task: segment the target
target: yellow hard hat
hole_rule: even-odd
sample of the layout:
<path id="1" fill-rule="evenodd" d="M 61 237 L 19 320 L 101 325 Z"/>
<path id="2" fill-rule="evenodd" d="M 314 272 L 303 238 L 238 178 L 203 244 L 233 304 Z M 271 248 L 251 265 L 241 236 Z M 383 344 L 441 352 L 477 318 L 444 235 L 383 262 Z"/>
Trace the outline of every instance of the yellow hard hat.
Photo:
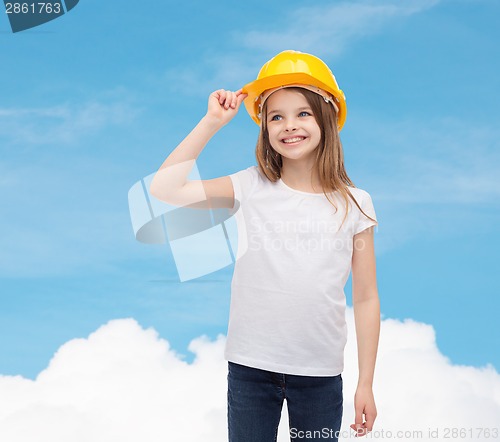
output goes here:
<path id="1" fill-rule="evenodd" d="M 345 123 L 347 110 L 344 93 L 339 87 L 333 74 L 327 65 L 319 58 L 310 54 L 291 50 L 287 50 L 280 53 L 268 61 L 261 69 L 256 80 L 247 84 L 243 88 L 243 93 L 249 94 L 244 101 L 245 106 L 252 119 L 260 125 L 260 113 L 263 102 L 270 94 L 262 95 L 265 91 L 287 87 L 304 85 L 304 87 L 321 95 L 326 101 L 330 101 L 338 111 L 337 121 L 339 132 Z"/>

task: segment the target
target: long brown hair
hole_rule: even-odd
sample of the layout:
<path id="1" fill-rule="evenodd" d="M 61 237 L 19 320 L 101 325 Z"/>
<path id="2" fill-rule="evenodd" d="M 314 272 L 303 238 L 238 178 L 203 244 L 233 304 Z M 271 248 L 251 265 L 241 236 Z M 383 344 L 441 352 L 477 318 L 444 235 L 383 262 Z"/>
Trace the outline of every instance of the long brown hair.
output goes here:
<path id="1" fill-rule="evenodd" d="M 298 87 L 291 87 L 286 90 L 298 92 L 304 96 L 312 110 L 315 119 L 321 131 L 321 140 L 316 150 L 315 165 L 324 194 L 330 203 L 337 209 L 334 202 L 330 198 L 328 193 L 338 191 L 342 196 L 345 202 L 345 215 L 341 227 L 347 216 L 350 198 L 367 218 L 376 221 L 363 211 L 347 186 L 356 187 L 348 176 L 344 166 L 344 160 L 343 149 L 338 130 L 336 112 L 333 106 L 325 101 L 320 95 L 306 89 Z M 282 161 L 281 155 L 273 149 L 269 141 L 267 122 L 267 100 L 262 108 L 261 127 L 256 147 L 256 157 L 260 171 L 271 181 L 275 182 L 281 177 Z"/>

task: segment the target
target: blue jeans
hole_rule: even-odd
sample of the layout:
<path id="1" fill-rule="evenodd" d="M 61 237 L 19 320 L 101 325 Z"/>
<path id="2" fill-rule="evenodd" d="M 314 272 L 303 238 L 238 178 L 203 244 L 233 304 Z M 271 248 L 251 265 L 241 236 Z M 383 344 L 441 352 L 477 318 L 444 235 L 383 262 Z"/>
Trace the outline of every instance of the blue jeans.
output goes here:
<path id="1" fill-rule="evenodd" d="M 327 377 L 292 375 L 272 372 L 249 367 L 228 361 L 228 420 L 229 442 L 276 442 L 283 402 L 286 398 L 288 411 L 290 438 L 291 442 L 300 442 L 337 441 L 343 413 L 342 375 Z"/>

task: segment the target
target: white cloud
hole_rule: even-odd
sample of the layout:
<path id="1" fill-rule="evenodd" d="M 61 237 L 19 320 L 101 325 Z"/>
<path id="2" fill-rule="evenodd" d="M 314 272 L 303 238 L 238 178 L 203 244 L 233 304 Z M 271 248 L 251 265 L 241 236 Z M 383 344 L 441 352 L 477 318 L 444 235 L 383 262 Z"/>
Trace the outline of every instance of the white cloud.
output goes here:
<path id="1" fill-rule="evenodd" d="M 329 55 L 337 55 L 344 51 L 346 47 L 356 40 L 376 33 L 391 22 L 413 14 L 419 13 L 431 8 L 438 4 L 440 0 L 407 0 L 403 2 L 394 0 L 376 1 L 364 1 L 336 3 L 330 5 L 308 6 L 294 10 L 284 16 L 282 22 L 273 27 L 273 31 L 267 31 L 263 29 L 253 30 L 240 37 L 246 47 L 254 49 L 266 48 L 269 52 L 274 53 L 287 49 L 296 49 L 324 56 Z"/>
<path id="2" fill-rule="evenodd" d="M 34 381 L 15 376 L 0 376 L 0 440 L 12 442 L 65 442 L 69 440 L 79 442 L 154 442 L 162 440 L 183 441 L 227 441 L 226 418 L 226 387 L 227 365 L 223 358 L 224 336 L 214 341 L 201 337 L 192 341 L 189 348 L 197 356 L 192 364 L 185 363 L 153 329 L 144 330 L 132 319 L 112 320 L 85 339 L 75 339 L 64 344 L 55 355 L 48 366 Z M 492 366 L 474 367 L 453 365 L 436 347 L 434 331 L 431 326 L 409 320 L 403 322 L 387 319 L 382 322 L 379 352 L 374 389 L 379 414 L 376 425 L 377 432 L 425 430 L 421 440 L 443 440 L 445 428 L 452 427 L 469 428 L 494 427 L 500 411 L 500 376 Z M 356 380 L 356 353 L 352 310 L 348 309 L 349 340 L 346 349 L 346 364 L 343 376 L 345 397 L 343 429 L 353 420 L 353 396 Z M 280 428 L 279 442 L 287 441 L 286 404 Z M 427 438 L 428 427 L 440 430 L 440 438 Z M 489 438 L 466 437 L 470 440 L 493 440 Z"/>
<path id="3" fill-rule="evenodd" d="M 499 130 L 495 127 L 484 123 L 465 121 L 459 118 L 449 117 L 431 118 L 424 122 L 412 117 L 389 120 L 373 111 L 368 114 L 359 112 L 350 121 L 349 143 L 344 143 L 344 150 L 350 158 L 346 166 L 351 177 L 357 186 L 369 190 L 373 198 L 380 224 L 377 248 L 379 254 L 398 248 L 407 242 L 420 238 L 463 238 L 464 233 L 469 234 L 479 227 L 483 231 L 493 231 L 497 215 L 492 208 L 500 198 L 498 182 L 498 171 L 500 167 Z"/>
<path id="4" fill-rule="evenodd" d="M 371 182 L 377 190 L 379 198 L 400 204 L 451 204 L 464 205 L 487 204 L 500 199 L 500 190 L 497 184 L 500 161 L 499 141 L 500 131 L 493 126 L 451 117 L 444 117 L 427 120 L 424 124 L 419 120 L 413 118 L 399 119 L 390 121 L 372 116 L 352 117 L 355 131 L 352 135 L 351 149 L 360 146 L 370 146 L 360 149 L 363 153 L 362 163 L 379 165 L 381 170 L 390 170 L 390 173 L 379 174 L 377 168 L 366 169 Z"/>
<path id="5" fill-rule="evenodd" d="M 136 108 L 126 101 L 112 100 L 105 102 L 93 99 L 79 105 L 74 105 L 67 103 L 56 104 L 52 106 L 23 108 L 24 107 L 6 108 L 0 108 L 0 137 L 5 139 L 7 143 L 3 142 L 2 144 L 27 145 L 39 145 L 48 144 L 52 145 L 69 144 L 75 142 L 84 134 L 98 130 L 109 125 L 130 123 L 141 110 Z"/>
<path id="6" fill-rule="evenodd" d="M 258 71 L 258 63 L 262 63 L 261 58 L 257 61 L 255 56 L 242 57 L 241 52 L 225 52 L 223 53 L 206 54 L 199 57 L 196 65 L 191 65 L 183 67 L 175 66 L 165 71 L 164 75 L 157 86 L 161 88 L 161 84 L 166 84 L 171 92 L 177 94 L 181 93 L 184 96 L 206 96 L 208 100 L 208 94 L 213 91 L 221 88 L 237 90 L 247 82 L 251 81 Z M 158 83 L 153 79 L 151 80 L 153 85 Z M 257 62 L 252 63 L 253 59 Z"/>
<path id="7" fill-rule="evenodd" d="M 180 68 L 176 66 L 166 71 L 163 80 L 171 90 L 177 92 L 181 90 L 184 95 L 206 96 L 208 91 L 224 88 L 236 89 L 253 80 L 264 62 L 281 51 L 291 49 L 309 52 L 322 57 L 332 57 L 340 54 L 353 42 L 379 32 L 386 26 L 404 17 L 420 13 L 437 5 L 442 0 L 390 0 L 380 1 L 365 0 L 350 2 L 334 3 L 329 5 L 315 6 L 308 5 L 304 7 L 284 11 L 282 17 L 274 17 L 268 22 L 264 17 L 260 25 L 253 26 L 248 30 L 232 30 L 231 39 L 236 49 L 219 52 L 206 53 L 198 58 L 196 64 Z"/>
<path id="8" fill-rule="evenodd" d="M 126 206 L 115 197 L 126 194 L 126 188 L 121 179 L 125 172 L 123 164 L 104 162 L 98 158 L 85 158 L 65 160 L 59 157 L 46 161 L 4 162 L 0 161 L 0 205 L 8 209 L 0 220 L 0 230 L 9 233 L 0 236 L 0 274 L 12 277 L 27 277 L 69 274 L 84 268 L 116 272 L 116 261 L 128 253 L 128 248 L 133 246 L 122 239 L 133 237 Z M 113 177 L 111 185 L 106 182 L 109 177 Z"/>
<path id="9" fill-rule="evenodd" d="M 224 340 L 209 342 L 202 338 L 192 342 L 190 348 L 197 353 L 197 360 L 191 365 L 184 362 L 170 349 L 167 342 L 158 338 L 154 330 L 142 330 L 134 320 L 119 320 L 110 322 L 85 339 L 75 339 L 62 346 L 51 361 L 49 367 L 33 381 L 17 377 L 0 377 L 0 441 L 25 442 L 36 440 L 40 442 L 97 441 L 119 442 L 173 440 L 177 441 L 206 440 L 224 440 L 224 405 L 225 391 L 224 364 L 220 357 Z"/>

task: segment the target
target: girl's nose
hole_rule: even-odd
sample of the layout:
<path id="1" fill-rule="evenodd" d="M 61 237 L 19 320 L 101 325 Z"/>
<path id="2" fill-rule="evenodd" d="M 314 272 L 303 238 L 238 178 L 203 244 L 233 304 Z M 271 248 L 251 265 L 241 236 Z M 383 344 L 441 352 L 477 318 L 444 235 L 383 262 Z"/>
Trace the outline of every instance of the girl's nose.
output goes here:
<path id="1" fill-rule="evenodd" d="M 288 131 L 291 131 L 296 130 L 297 126 L 295 119 L 290 119 L 288 120 L 287 121 L 285 129 Z"/>

